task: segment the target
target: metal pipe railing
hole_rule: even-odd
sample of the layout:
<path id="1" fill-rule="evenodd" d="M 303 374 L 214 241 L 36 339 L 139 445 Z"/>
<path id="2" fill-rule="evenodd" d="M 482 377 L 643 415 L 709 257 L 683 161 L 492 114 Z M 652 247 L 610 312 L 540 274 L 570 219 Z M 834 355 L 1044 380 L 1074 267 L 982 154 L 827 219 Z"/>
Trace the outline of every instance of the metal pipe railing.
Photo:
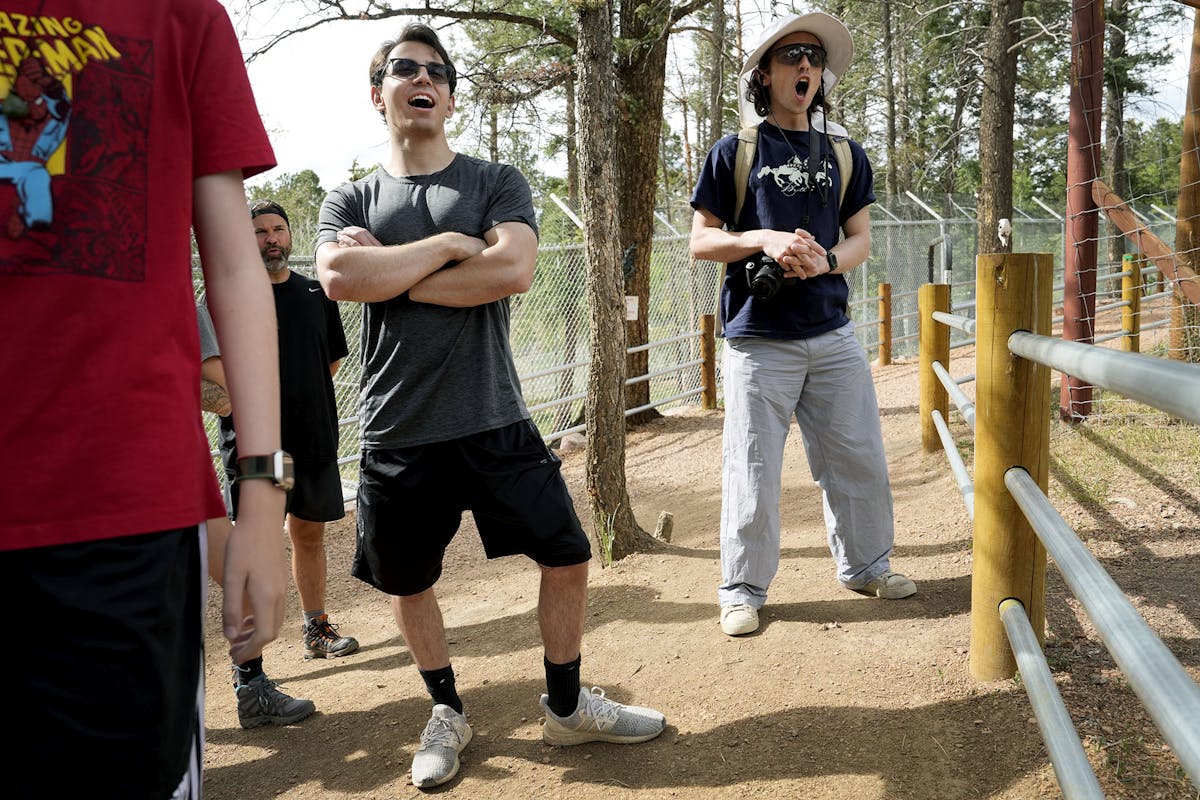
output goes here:
<path id="1" fill-rule="evenodd" d="M 676 395 L 646 404 L 630 409 L 625 412 L 626 417 L 654 408 L 658 406 L 684 399 L 701 394 L 704 389 L 698 388 L 676 394 Z"/>
<path id="2" fill-rule="evenodd" d="M 704 363 L 704 359 L 700 358 L 685 362 L 641 375 L 630 378 L 625 381 L 625 385 L 629 386 L 648 381 L 653 378 L 675 373 L 691 367 L 698 366 Z"/>
<path id="3" fill-rule="evenodd" d="M 1193 782 L 1200 786 L 1200 688 L 1139 614 L 1104 568 L 1083 544 L 1024 469 L 1014 467 L 1005 472 L 1004 483 L 1050 555 L 1071 591 L 1084 608 L 1104 643 Z"/>
<path id="4" fill-rule="evenodd" d="M 1187 421 L 1200 423 L 1200 366 L 1161 359 L 1136 353 L 1128 353 L 1017 331 L 1008 338 L 1008 347 L 1012 353 L 1032 360 L 1097 386 L 1117 392 L 1127 397 L 1156 407 Z"/>
<path id="5" fill-rule="evenodd" d="M 565 396 L 549 401 L 527 407 L 527 411 L 531 414 L 533 414 L 548 410 L 580 400 L 586 399 L 588 393 L 586 391 Z"/>
<path id="6" fill-rule="evenodd" d="M 1057 779 L 1065 800 L 1104 800 L 1105 796 L 1091 767 L 1077 732 L 1050 671 L 1038 639 L 1028 619 L 1023 605 L 1017 599 L 1009 598 L 1000 603 L 999 612 L 1018 664 L 1018 668 Z"/>
<path id="7" fill-rule="evenodd" d="M 949 314 L 935 310 L 932 314 L 933 319 L 955 329 L 972 336 L 976 334 L 976 325 L 975 320 L 964 316 Z"/>
<path id="8" fill-rule="evenodd" d="M 590 363 L 590 359 L 583 359 L 552 367 L 526 375 L 519 376 L 519 380 L 524 383 L 537 379 L 557 374 L 566 371 L 586 366 Z"/>
<path id="9" fill-rule="evenodd" d="M 656 347 L 662 346 L 699 337 L 702 335 L 702 331 L 692 331 L 680 335 L 647 343 L 642 345 L 627 348 L 626 353 L 631 354 L 647 351 Z"/>
<path id="10" fill-rule="evenodd" d="M 955 380 L 940 362 L 934 361 L 931 365 L 934 372 L 972 431 L 975 429 L 975 405 L 959 387 Z"/>
<path id="11" fill-rule="evenodd" d="M 1121 330 L 1105 334 L 1094 336 L 1091 343 L 1097 345 L 1109 341 L 1125 337 L 1129 335 L 1128 331 Z"/>
<path id="12" fill-rule="evenodd" d="M 974 519 L 974 484 L 959 453 L 947 424 L 939 410 L 935 409 L 931 412 L 932 417 L 952 472 L 964 501 L 969 518 Z"/>

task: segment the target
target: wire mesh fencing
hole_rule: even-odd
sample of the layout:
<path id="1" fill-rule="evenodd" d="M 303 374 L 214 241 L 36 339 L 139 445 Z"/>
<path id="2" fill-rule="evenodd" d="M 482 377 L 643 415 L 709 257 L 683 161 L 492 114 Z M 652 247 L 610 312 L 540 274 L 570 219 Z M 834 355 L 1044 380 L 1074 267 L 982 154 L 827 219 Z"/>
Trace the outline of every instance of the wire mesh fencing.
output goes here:
<path id="1" fill-rule="evenodd" d="M 882 197 L 872 212 L 872 258 L 848 275 L 851 313 L 860 340 L 874 358 L 879 348 L 878 285 L 883 282 L 892 285 L 892 356 L 901 359 L 916 356 L 918 345 L 917 288 L 925 282 L 951 280 L 953 310 L 974 315 L 976 226 L 972 198 L 948 195 L 940 198 Z M 526 401 L 540 431 L 548 438 L 582 424 L 588 368 L 590 331 L 586 287 L 586 260 L 580 232 L 559 205 L 545 211 L 534 286 L 527 293 L 511 298 L 511 344 Z M 698 403 L 702 368 L 696 363 L 700 352 L 699 323 L 701 315 L 715 313 L 720 264 L 692 259 L 687 238 L 675 216 L 661 213 L 650 262 L 650 292 L 647 310 L 649 341 L 663 344 L 649 349 L 650 401 L 665 408 Z M 348 493 L 356 482 L 359 447 L 358 398 L 361 382 L 362 304 L 342 302 L 339 306 L 350 352 L 334 379 L 341 429 L 339 456 Z M 1013 225 L 1014 251 L 1053 253 L 1057 267 L 1055 303 L 1061 315 L 1064 222 L 1040 208 L 1018 210 Z M 1144 324 L 1159 324 L 1161 331 L 1143 340 L 1145 352 L 1165 352 L 1170 295 L 1156 270 L 1145 265 L 1147 302 L 1141 306 Z M 1119 277 L 1100 280 L 1097 305 L 1102 308 L 1119 299 Z M 1131 413 L 1127 401 L 1101 399 L 1104 413 Z M 293 258 L 292 269 L 314 277 L 312 258 Z M 1110 331 L 1120 314 L 1099 315 L 1098 330 Z M 193 270 L 196 296 L 204 294 L 199 268 Z M 215 418 L 206 413 L 206 426 L 215 444 Z M 1118 264 L 1102 266 L 1102 275 L 1121 271 Z M 717 381 L 720 388 L 721 347 L 718 341 Z"/>

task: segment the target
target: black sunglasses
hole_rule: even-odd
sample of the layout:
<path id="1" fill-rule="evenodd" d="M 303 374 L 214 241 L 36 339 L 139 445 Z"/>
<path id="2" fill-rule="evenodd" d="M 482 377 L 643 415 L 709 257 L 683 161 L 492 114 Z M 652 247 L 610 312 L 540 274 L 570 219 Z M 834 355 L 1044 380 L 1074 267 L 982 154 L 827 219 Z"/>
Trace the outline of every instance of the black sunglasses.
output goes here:
<path id="1" fill-rule="evenodd" d="M 438 84 L 448 84 L 452 92 L 456 82 L 456 73 L 453 65 L 437 62 L 422 63 L 406 58 L 390 58 L 379 71 L 380 81 L 385 74 L 401 79 L 412 79 L 418 75 L 422 67 L 424 67 L 431 81 Z"/>
<path id="2" fill-rule="evenodd" d="M 827 51 L 819 45 L 804 43 L 797 43 L 779 47 L 771 51 L 772 57 L 781 64 L 788 66 L 798 64 L 803 57 L 807 57 L 810 65 L 816 68 L 824 68 L 827 62 Z"/>

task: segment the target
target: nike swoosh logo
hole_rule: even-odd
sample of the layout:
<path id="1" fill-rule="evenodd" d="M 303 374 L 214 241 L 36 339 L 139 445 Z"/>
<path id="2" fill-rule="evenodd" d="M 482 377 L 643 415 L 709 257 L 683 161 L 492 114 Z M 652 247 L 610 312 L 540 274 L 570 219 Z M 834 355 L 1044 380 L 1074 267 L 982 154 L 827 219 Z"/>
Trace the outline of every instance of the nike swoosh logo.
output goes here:
<path id="1" fill-rule="evenodd" d="M 321 291 L 321 287 L 311 287 L 307 290 L 311 293 Z"/>

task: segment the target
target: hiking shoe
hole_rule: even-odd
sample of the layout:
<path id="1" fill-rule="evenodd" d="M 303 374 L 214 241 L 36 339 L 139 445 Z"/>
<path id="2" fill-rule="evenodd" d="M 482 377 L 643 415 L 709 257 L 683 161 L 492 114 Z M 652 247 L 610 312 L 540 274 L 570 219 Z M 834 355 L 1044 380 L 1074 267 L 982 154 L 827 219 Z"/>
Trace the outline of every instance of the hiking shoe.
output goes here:
<path id="1" fill-rule="evenodd" d="M 659 712 L 648 708 L 624 705 L 606 698 L 603 688 L 594 687 L 589 691 L 581 687 L 578 706 L 569 717 L 558 717 L 549 707 L 547 694 L 541 696 L 540 703 L 547 716 L 541 734 L 544 742 L 553 745 L 573 745 L 595 741 L 630 744 L 647 741 L 658 736 L 665 727 L 665 716 Z"/>
<path id="2" fill-rule="evenodd" d="M 337 626 L 329 622 L 326 614 L 309 621 L 303 628 L 305 646 L 304 659 L 311 659 L 316 657 L 329 658 L 344 656 L 355 652 L 359 646 L 357 640 L 351 637 L 345 637 L 337 634 Z"/>
<path id="3" fill-rule="evenodd" d="M 448 705 L 438 704 L 433 707 L 432 715 L 421 735 L 421 745 L 414 755 L 411 771 L 412 784 L 419 788 L 428 788 L 440 785 L 452 779 L 458 772 L 460 765 L 459 754 L 471 740 L 473 733 L 464 714 L 457 713 Z"/>
<path id="4" fill-rule="evenodd" d="M 845 586 L 850 590 L 868 596 L 872 596 L 884 599 L 900 599 L 909 597 L 917 592 L 917 586 L 912 580 L 901 574 L 888 570 L 860 587 Z"/>
<path id="5" fill-rule="evenodd" d="M 241 728 L 248 729 L 270 724 L 279 726 L 293 724 L 311 715 L 315 710 L 315 705 L 311 700 L 294 698 L 281 691 L 276 684 L 264 675 L 258 675 L 247 684 L 235 686 L 235 691 L 238 704 L 238 715 Z"/>
<path id="6" fill-rule="evenodd" d="M 751 606 L 746 604 L 734 604 L 721 607 L 720 618 L 721 631 L 730 636 L 739 636 L 755 632 L 759 627 L 758 610 Z"/>

